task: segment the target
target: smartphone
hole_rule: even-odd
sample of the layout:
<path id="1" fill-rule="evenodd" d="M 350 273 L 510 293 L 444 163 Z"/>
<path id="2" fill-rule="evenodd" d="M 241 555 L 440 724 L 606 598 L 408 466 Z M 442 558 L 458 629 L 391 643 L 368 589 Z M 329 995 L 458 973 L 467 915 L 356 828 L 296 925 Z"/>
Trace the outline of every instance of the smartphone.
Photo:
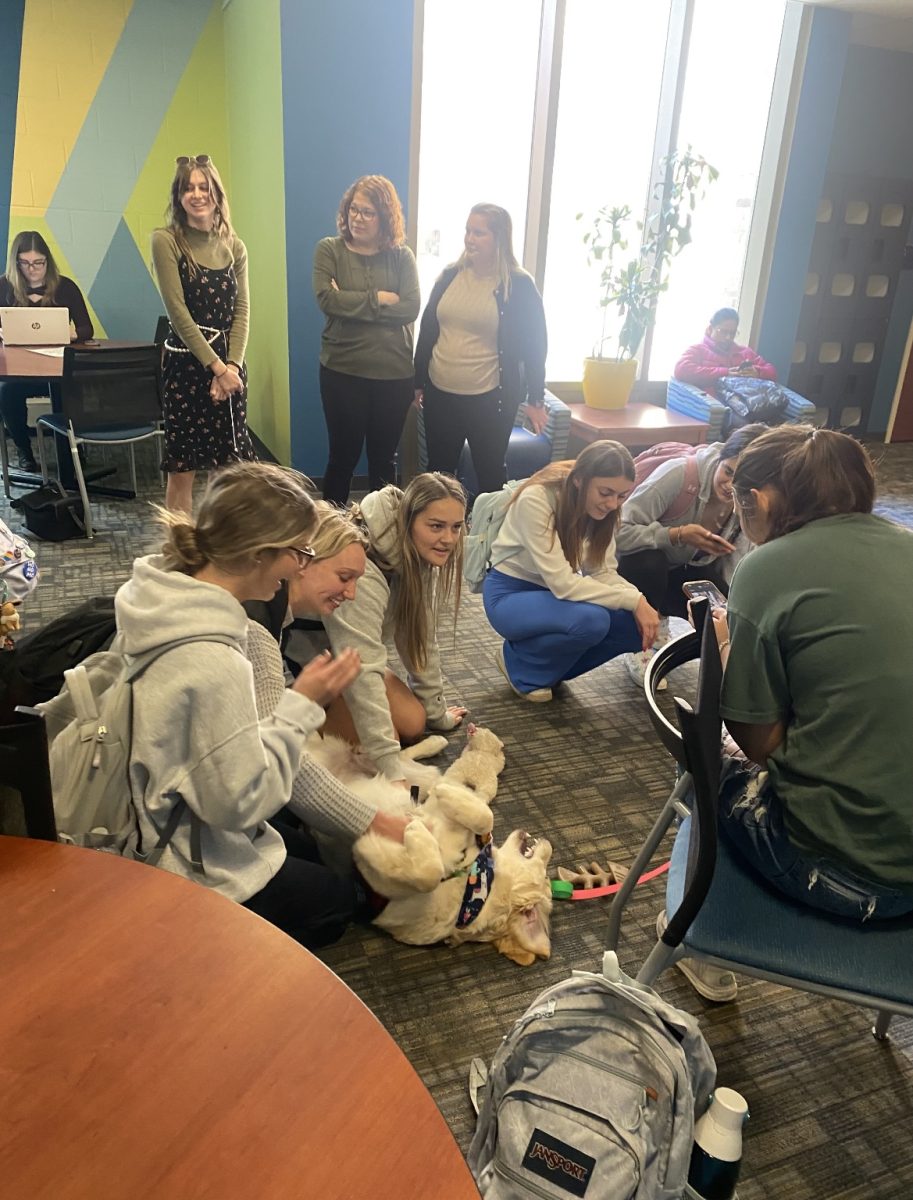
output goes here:
<path id="1" fill-rule="evenodd" d="M 684 594 L 688 600 L 707 599 L 712 609 L 719 608 L 726 608 L 727 602 L 720 590 L 710 580 L 697 580 L 683 583 L 682 588 Z"/>

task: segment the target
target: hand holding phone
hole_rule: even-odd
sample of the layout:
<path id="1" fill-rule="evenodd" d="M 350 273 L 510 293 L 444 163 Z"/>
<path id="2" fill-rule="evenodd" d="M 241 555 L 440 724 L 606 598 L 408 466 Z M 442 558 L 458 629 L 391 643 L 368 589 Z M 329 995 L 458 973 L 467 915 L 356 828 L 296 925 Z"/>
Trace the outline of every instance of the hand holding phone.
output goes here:
<path id="1" fill-rule="evenodd" d="M 712 610 L 719 608 L 725 610 L 727 603 L 726 599 L 718 588 L 709 580 L 686 581 L 682 586 L 683 593 L 689 601 L 700 599 L 708 599 Z"/>

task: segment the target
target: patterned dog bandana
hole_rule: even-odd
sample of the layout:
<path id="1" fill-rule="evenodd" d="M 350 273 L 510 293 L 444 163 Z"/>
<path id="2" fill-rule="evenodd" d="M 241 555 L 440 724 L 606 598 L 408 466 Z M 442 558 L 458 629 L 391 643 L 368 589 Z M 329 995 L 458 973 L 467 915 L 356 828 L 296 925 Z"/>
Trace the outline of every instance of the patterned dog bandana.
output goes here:
<path id="1" fill-rule="evenodd" d="M 491 840 L 481 850 L 469 868 L 462 902 L 456 922 L 456 928 L 462 929 L 472 923 L 479 914 L 491 890 L 494 876 L 494 865 Z"/>

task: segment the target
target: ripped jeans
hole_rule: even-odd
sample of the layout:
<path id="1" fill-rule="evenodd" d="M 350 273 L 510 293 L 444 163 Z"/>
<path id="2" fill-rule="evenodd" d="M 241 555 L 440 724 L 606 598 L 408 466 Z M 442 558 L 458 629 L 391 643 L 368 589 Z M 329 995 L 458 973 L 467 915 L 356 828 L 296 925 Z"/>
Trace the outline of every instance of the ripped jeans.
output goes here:
<path id="1" fill-rule="evenodd" d="M 838 916 L 859 920 L 895 918 L 913 912 L 913 895 L 862 878 L 845 866 L 832 860 L 799 852 L 789 841 L 784 824 L 782 804 L 768 783 L 767 773 L 756 766 L 724 755 L 719 804 L 719 827 L 743 859 L 778 891 L 797 901 Z"/>

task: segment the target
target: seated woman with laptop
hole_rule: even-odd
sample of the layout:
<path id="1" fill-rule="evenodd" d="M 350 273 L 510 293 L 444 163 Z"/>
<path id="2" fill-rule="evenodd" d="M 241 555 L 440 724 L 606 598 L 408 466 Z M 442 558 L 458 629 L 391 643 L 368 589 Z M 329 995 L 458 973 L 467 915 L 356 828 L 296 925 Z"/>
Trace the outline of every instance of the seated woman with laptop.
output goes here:
<path id="1" fill-rule="evenodd" d="M 23 231 L 16 236 L 11 244 L 6 274 L 0 276 L 0 308 L 66 308 L 71 326 L 70 340 L 85 341 L 93 337 L 93 327 L 84 298 L 77 284 L 71 279 L 60 274 L 47 242 L 37 231 Z M 0 415 L 17 448 L 19 468 L 31 472 L 39 471 L 32 451 L 28 428 L 26 400 L 33 395 L 49 392 L 53 401 L 60 384 L 58 379 L 31 377 L 25 379 L 11 379 L 0 382 Z M 61 481 L 68 487 L 72 479 L 72 465 L 67 454 L 61 456 Z M 68 471 L 71 477 L 69 483 L 65 476 Z"/>

